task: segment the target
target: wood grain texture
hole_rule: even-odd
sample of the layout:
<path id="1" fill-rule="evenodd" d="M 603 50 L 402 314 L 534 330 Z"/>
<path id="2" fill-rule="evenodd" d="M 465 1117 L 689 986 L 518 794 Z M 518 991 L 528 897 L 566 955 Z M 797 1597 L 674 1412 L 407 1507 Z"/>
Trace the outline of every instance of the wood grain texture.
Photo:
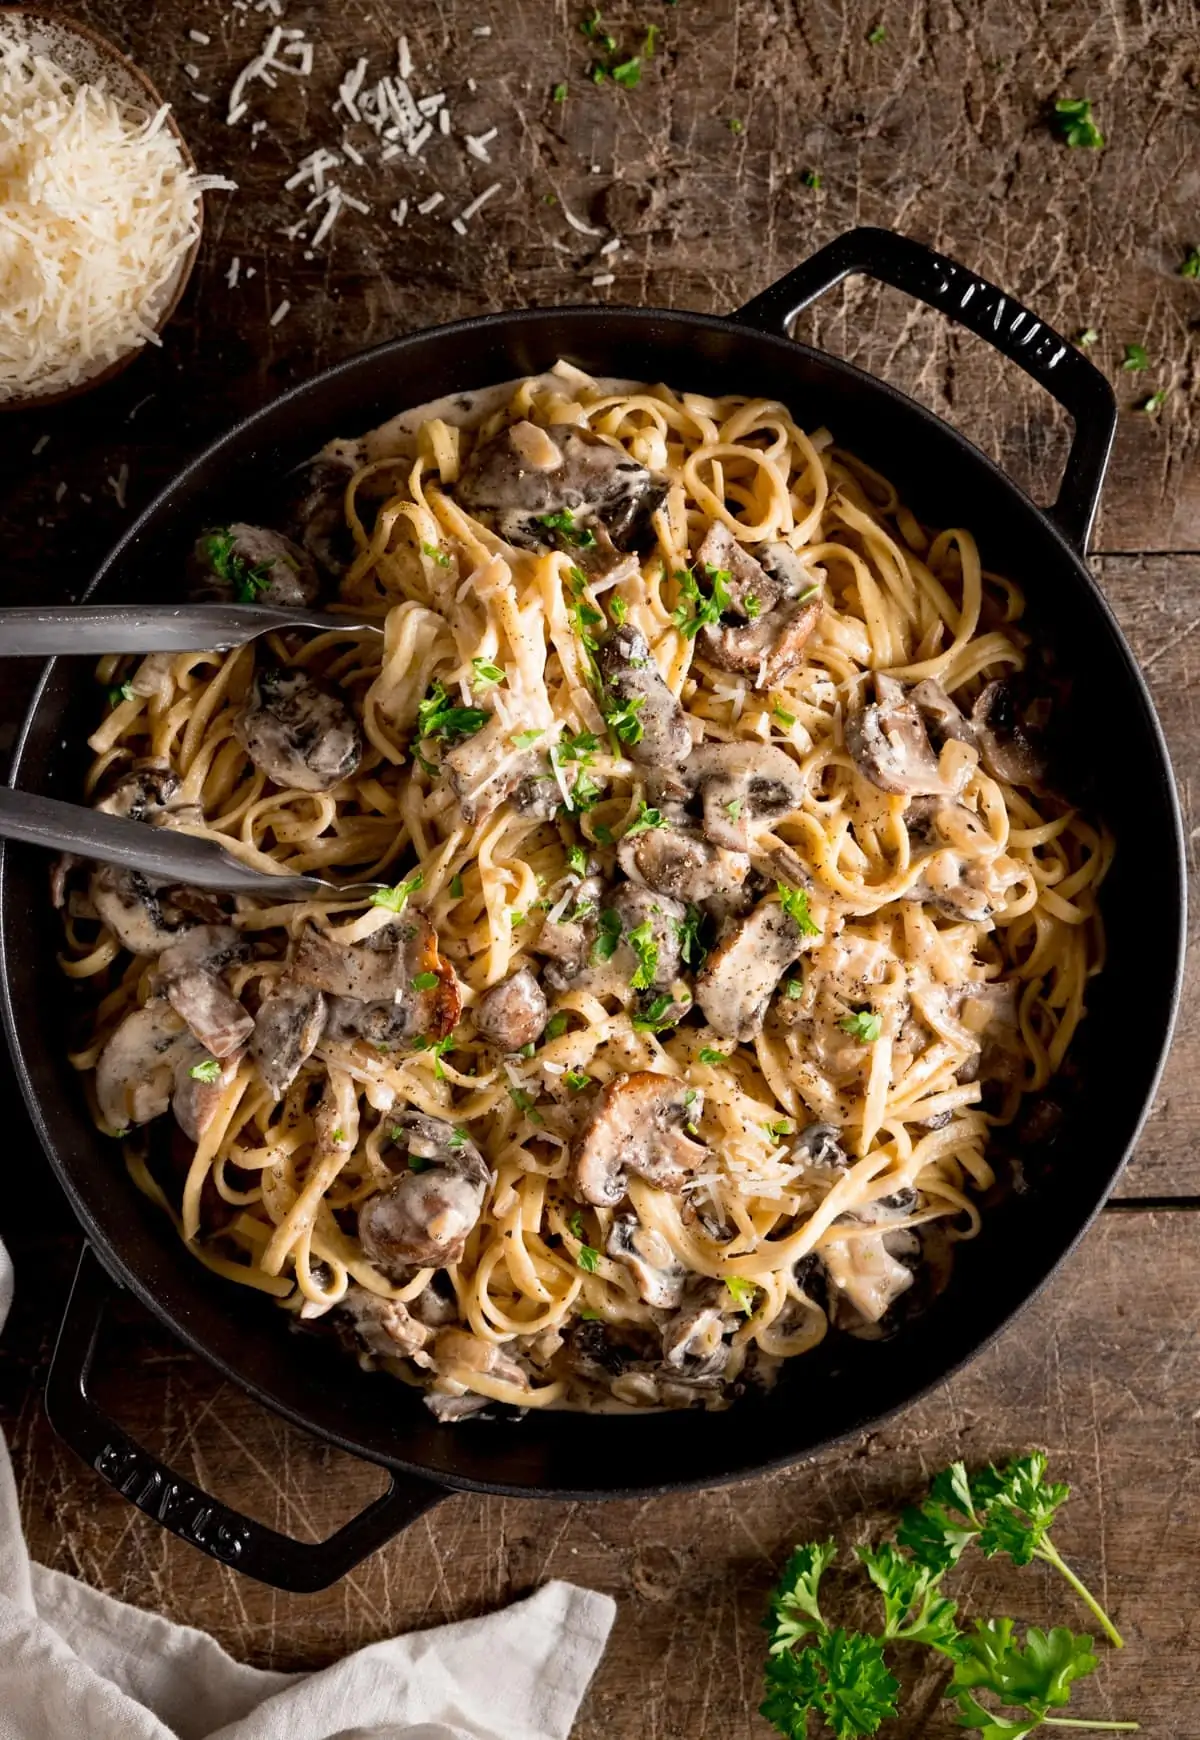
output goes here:
<path id="1" fill-rule="evenodd" d="M 1096 540 L 1099 576 L 1147 672 L 1175 759 L 1192 842 L 1200 601 L 1200 478 L 1195 414 L 1200 288 L 1177 275 L 1187 247 L 1200 241 L 1200 17 L 1192 0 L 990 0 L 890 8 L 873 0 L 624 0 L 604 12 L 623 46 L 635 47 L 649 17 L 663 26 L 658 53 L 636 92 L 590 86 L 580 7 L 562 0 L 287 1 L 286 18 L 316 42 L 313 78 L 251 88 L 252 114 L 235 130 L 221 120 L 230 88 L 270 21 L 216 0 L 68 0 L 59 10 L 101 28 L 145 66 L 177 109 L 202 168 L 235 175 L 239 193 L 211 197 L 201 265 L 164 345 L 100 393 L 54 411 L 0 419 L 0 590 L 9 603 L 76 596 L 102 553 L 181 463 L 239 415 L 343 356 L 396 334 L 482 310 L 581 301 L 729 310 L 854 223 L 892 224 L 979 269 L 1067 333 L 1098 327 L 1094 357 L 1116 383 L 1123 412 Z M 1195 1441 L 1200 1305 L 1192 1215 L 1108 1214 L 1029 1314 L 970 1370 L 881 1432 L 787 1474 L 701 1496 L 601 1507 L 453 1498 L 336 1589 L 306 1600 L 277 1595 L 220 1569 L 139 1517 L 56 1442 L 40 1411 L 41 1376 L 73 1263 L 71 1220 L 4 1078 L 0 1101 L 17 1183 L 0 1197 L 0 1230 L 18 1259 L 17 1313 L 0 1346 L 0 1419 L 14 1443 L 27 1530 L 38 1556 L 116 1594 L 210 1629 L 240 1658 L 279 1668 L 312 1668 L 391 1631 L 483 1611 L 558 1575 L 614 1593 L 618 1628 L 577 1727 L 577 1740 L 759 1740 L 760 1605 L 792 1540 L 883 1525 L 951 1455 L 981 1459 L 1039 1442 L 1078 1489 L 1060 1543 L 1111 1606 L 1129 1639 L 1080 1708 L 1141 1719 L 1150 1740 L 1200 1740 L 1192 1646 L 1200 1558 Z M 380 1476 L 281 1426 L 137 1315 L 120 1318 L 104 1352 L 102 1393 L 134 1434 L 230 1501 L 300 1535 L 326 1535 L 378 1490 Z M 1041 501 L 1054 496 L 1068 431 L 1054 405 L 1013 367 L 933 313 L 856 281 L 806 316 L 798 333 L 892 380 L 958 425 Z M 393 68 L 399 31 L 408 32 L 418 94 L 446 91 L 456 135 L 382 169 L 342 176 L 370 212 L 346 212 L 311 260 L 297 224 L 309 195 L 282 186 L 305 151 L 342 141 L 330 107 L 340 77 L 361 53 L 375 75 Z M 1200 1195 L 1200 989 L 1190 977 L 1177 1044 L 1123 1196 Z M 967 1604 L 1084 1625 L 1055 1583 L 990 1568 L 962 1579 Z M 1046 121 L 1054 97 L 1089 95 L 1109 144 L 1100 154 L 1063 147 Z M 916 1686 L 896 1740 L 952 1735 L 932 1681 Z M 11 663 L 0 672 L 0 750 L 10 738 L 35 672 Z M 448 221 L 496 180 L 501 189 L 460 237 Z M 1119 367 L 1126 343 L 1144 343 L 1153 366 L 1135 377 Z M 1160 384 L 1171 394 L 1156 420 L 1132 406 Z M 496 127 L 485 164 L 460 139 Z M 439 189 L 445 202 L 423 217 L 414 206 Z M 411 209 L 403 230 L 388 215 L 403 197 Z"/>
<path id="2" fill-rule="evenodd" d="M 1128 1640 L 1124 1654 L 1106 1653 L 1098 1682 L 1077 1700 L 1081 1711 L 1139 1718 L 1150 1740 L 1200 1740 L 1189 1645 L 1200 1556 L 1200 1491 L 1194 1419 L 1200 1392 L 1200 1273 L 1194 1261 L 1195 1216 L 1109 1214 L 1024 1318 L 970 1368 L 897 1420 L 854 1444 L 779 1475 L 701 1495 L 600 1505 L 453 1497 L 335 1588 L 307 1599 L 278 1595 L 209 1562 L 135 1513 L 57 1443 L 43 1420 L 33 1380 L 63 1271 L 63 1252 L 29 1247 L 18 1269 L 18 1319 L 0 1357 L 0 1415 L 13 1445 L 30 1545 L 43 1561 L 180 1620 L 205 1624 L 237 1657 L 277 1669 L 315 1667 L 384 1635 L 486 1611 L 557 1575 L 615 1595 L 618 1627 L 577 1726 L 578 1740 L 761 1739 L 768 1730 L 754 1717 L 764 1643 L 758 1624 L 765 1594 L 794 1541 L 837 1534 L 847 1548 L 891 1524 L 933 1471 L 957 1455 L 976 1462 L 1040 1444 L 1077 1492 L 1055 1539 L 1111 1611 Z M 139 1316 L 106 1336 L 101 1362 L 121 1423 L 184 1472 L 271 1523 L 306 1534 L 325 1533 L 378 1490 L 379 1473 L 326 1450 L 260 1410 Z M 1064 1587 L 1038 1567 L 1021 1572 L 981 1563 L 960 1573 L 955 1587 L 968 1612 L 1005 1611 L 1028 1623 L 1087 1623 Z M 916 1686 L 909 1718 L 888 1730 L 898 1740 L 955 1732 L 934 1706 L 937 1682 Z"/>

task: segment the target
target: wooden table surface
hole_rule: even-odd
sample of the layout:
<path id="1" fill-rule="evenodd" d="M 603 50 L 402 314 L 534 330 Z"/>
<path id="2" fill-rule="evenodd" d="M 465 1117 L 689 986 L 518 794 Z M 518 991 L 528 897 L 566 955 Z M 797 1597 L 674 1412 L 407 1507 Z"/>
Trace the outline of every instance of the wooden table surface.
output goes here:
<path id="1" fill-rule="evenodd" d="M 1064 330 L 1098 329 L 1093 355 L 1115 382 L 1123 413 L 1095 543 L 1095 568 L 1147 672 L 1171 745 L 1188 819 L 1200 728 L 1194 663 L 1200 625 L 1200 469 L 1197 459 L 1200 287 L 1177 270 L 1200 235 L 1200 19 L 1191 0 L 984 0 L 907 8 L 881 0 L 641 0 L 606 19 L 623 46 L 660 24 L 659 50 L 636 91 L 589 84 L 580 7 L 541 0 L 288 0 L 275 8 L 315 43 L 312 76 L 251 86 L 246 120 L 225 125 L 229 88 L 273 21 L 265 0 L 161 0 L 154 6 L 77 0 L 59 7 L 123 44 L 176 107 L 201 168 L 234 175 L 240 191 L 211 197 L 200 267 L 163 347 L 97 394 L 53 411 L 0 421 L 0 573 L 6 602 L 74 597 L 101 553 L 180 462 L 240 413 L 362 346 L 442 319 L 526 303 L 629 301 L 720 311 L 738 305 L 825 240 L 858 222 L 893 224 L 984 272 Z M 0 1195 L 0 1227 L 18 1263 L 17 1308 L 0 1347 L 0 1416 L 13 1444 L 27 1530 L 36 1556 L 127 1599 L 208 1628 L 238 1657 L 269 1668 L 313 1667 L 393 1631 L 480 1612 L 560 1575 L 616 1595 L 618 1626 L 577 1725 L 579 1740 L 760 1739 L 761 1601 L 792 1541 L 837 1529 L 862 1539 L 953 1455 L 982 1459 L 1038 1443 L 1076 1490 L 1060 1543 L 1117 1617 L 1130 1647 L 1105 1659 L 1088 1710 L 1140 1718 L 1148 1735 L 1200 1740 L 1195 1608 L 1200 1579 L 1200 1274 L 1191 1213 L 1200 1202 L 1200 988 L 1191 976 L 1166 1080 L 1119 1197 L 1025 1318 L 967 1371 L 888 1427 L 790 1472 L 699 1497 L 597 1506 L 453 1498 L 334 1589 L 306 1599 L 276 1594 L 218 1567 L 140 1517 L 58 1444 L 41 1414 L 40 1381 L 79 1240 L 10 1087 L 4 1109 L 11 1181 Z M 105 1343 L 103 1389 L 125 1426 L 197 1480 L 275 1525 L 319 1537 L 363 1505 L 380 1476 L 270 1418 L 132 1310 Z M 893 380 L 965 430 L 1041 501 L 1054 496 L 1066 428 L 1048 398 L 979 342 L 891 293 L 853 282 L 804 319 L 801 333 Z M 339 172 L 370 211 L 345 210 L 319 249 L 284 233 L 304 217 L 308 194 L 283 185 L 306 152 L 342 139 L 331 105 L 341 76 L 363 54 L 375 76 L 394 67 L 398 32 L 407 31 L 417 95 L 446 92 L 453 133 L 381 167 Z M 1040 1573 L 985 1572 L 965 1592 L 1033 1622 L 1084 1620 Z M 1109 145 L 1103 152 L 1066 149 L 1047 124 L 1047 105 L 1063 93 L 1090 96 Z M 932 1686 L 918 1690 L 895 1735 L 953 1734 Z M 32 673 L 9 665 L 2 694 L 9 743 Z M 449 221 L 495 181 L 501 188 L 458 235 Z M 1121 371 L 1126 343 L 1146 346 L 1147 372 Z M 1158 385 L 1171 389 L 1157 417 L 1133 407 Z M 463 147 L 495 127 L 487 163 Z M 403 230 L 388 214 L 408 199 Z"/>

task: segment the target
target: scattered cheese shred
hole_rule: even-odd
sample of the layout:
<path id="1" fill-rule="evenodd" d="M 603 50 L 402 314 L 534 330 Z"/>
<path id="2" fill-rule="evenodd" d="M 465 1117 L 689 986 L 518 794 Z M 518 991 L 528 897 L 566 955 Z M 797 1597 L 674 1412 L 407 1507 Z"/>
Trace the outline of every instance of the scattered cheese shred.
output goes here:
<path id="1" fill-rule="evenodd" d="M 154 326 L 199 229 L 203 191 L 237 186 L 223 177 L 197 176 L 185 164 L 163 108 L 151 116 L 121 104 L 100 86 L 78 83 L 52 60 L 6 34 L 0 26 L 0 401 L 68 389 L 100 372 L 129 351 L 158 340 Z"/>

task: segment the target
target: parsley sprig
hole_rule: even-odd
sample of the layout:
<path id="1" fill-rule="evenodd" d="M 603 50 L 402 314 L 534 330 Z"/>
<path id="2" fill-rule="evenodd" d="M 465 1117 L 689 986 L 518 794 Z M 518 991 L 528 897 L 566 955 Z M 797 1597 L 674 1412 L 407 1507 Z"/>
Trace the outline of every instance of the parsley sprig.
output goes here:
<path id="1" fill-rule="evenodd" d="M 1004 1552 L 1019 1566 L 1038 1558 L 1055 1566 L 1099 1620 L 1116 1646 L 1122 1645 L 1116 1629 L 1049 1540 L 1048 1527 L 1069 1494 L 1069 1487 L 1046 1480 L 1046 1457 L 1040 1451 L 998 1469 L 991 1466 L 972 1475 L 958 1462 L 936 1476 L 925 1504 L 906 1512 L 895 1540 L 857 1549 L 857 1555 L 883 1602 L 883 1625 L 875 1634 L 832 1629 L 820 1604 L 821 1578 L 837 1556 L 836 1542 L 807 1543 L 795 1549 L 772 1595 L 764 1623 L 770 1635 L 762 1714 L 791 1740 L 807 1740 L 809 1715 L 818 1715 L 839 1740 L 871 1735 L 897 1711 L 900 1686 L 888 1669 L 887 1646 L 918 1643 L 948 1658 L 954 1665 L 946 1696 L 957 1705 L 959 1725 L 989 1740 L 1022 1740 L 1041 1725 L 1081 1730 L 1134 1731 L 1137 1723 L 1057 1717 L 1049 1713 L 1068 1704 L 1073 1683 L 1096 1670 L 1091 1638 L 1060 1627 L 1047 1632 L 1031 1626 L 1019 1641 L 1012 1618 L 975 1619 L 969 1631 L 959 1629 L 957 1603 L 942 1592 L 941 1581 L 974 1540 L 988 1557 Z"/>
<path id="2" fill-rule="evenodd" d="M 434 738 L 446 741 L 464 738 L 475 734 L 484 726 L 490 715 L 485 709 L 449 705 L 445 687 L 440 680 L 435 680 L 425 698 L 418 704 L 417 733 L 422 740 Z"/>
<path id="3" fill-rule="evenodd" d="M 1091 100 L 1084 98 L 1064 98 L 1056 101 L 1054 107 L 1055 121 L 1061 135 L 1070 148 L 1103 149 L 1105 140 L 1091 115 Z"/>
<path id="4" fill-rule="evenodd" d="M 730 592 L 731 572 L 706 563 L 701 566 L 711 588 L 707 595 L 702 593 L 693 568 L 675 570 L 674 576 L 679 592 L 680 601 L 672 614 L 672 622 L 687 639 L 694 639 L 702 627 L 718 625 L 723 614 L 732 608 Z"/>

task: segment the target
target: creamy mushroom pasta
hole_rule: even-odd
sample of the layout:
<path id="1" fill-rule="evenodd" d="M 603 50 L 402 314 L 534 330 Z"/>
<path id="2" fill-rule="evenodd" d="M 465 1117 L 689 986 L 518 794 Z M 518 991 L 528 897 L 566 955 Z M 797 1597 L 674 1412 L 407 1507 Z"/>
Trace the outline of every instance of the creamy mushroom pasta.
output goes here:
<path id="1" fill-rule="evenodd" d="M 321 904 L 213 897 L 108 868 L 57 867 L 67 974 L 88 984 L 89 1036 L 73 1056 L 138 1185 L 171 1214 L 192 1257 L 341 1335 L 362 1359 L 421 1387 L 441 1420 L 489 1406 L 721 1406 L 838 1327 L 879 1334 L 980 1222 L 990 1135 L 1059 1069 L 1103 954 L 1095 894 L 1111 853 L 1108 839 L 1056 795 L 1045 762 L 1052 692 L 1026 633 L 1019 586 L 984 571 L 971 533 L 922 526 L 883 479 L 775 402 L 592 379 L 562 363 L 548 374 L 407 412 L 362 438 L 331 442 L 262 525 L 197 528 L 191 583 L 207 593 L 276 604 L 325 599 L 384 631 L 275 635 L 233 652 L 102 662 L 111 708 L 92 738 L 91 801 L 144 823 L 218 836 L 246 863 L 382 885 Z"/>

